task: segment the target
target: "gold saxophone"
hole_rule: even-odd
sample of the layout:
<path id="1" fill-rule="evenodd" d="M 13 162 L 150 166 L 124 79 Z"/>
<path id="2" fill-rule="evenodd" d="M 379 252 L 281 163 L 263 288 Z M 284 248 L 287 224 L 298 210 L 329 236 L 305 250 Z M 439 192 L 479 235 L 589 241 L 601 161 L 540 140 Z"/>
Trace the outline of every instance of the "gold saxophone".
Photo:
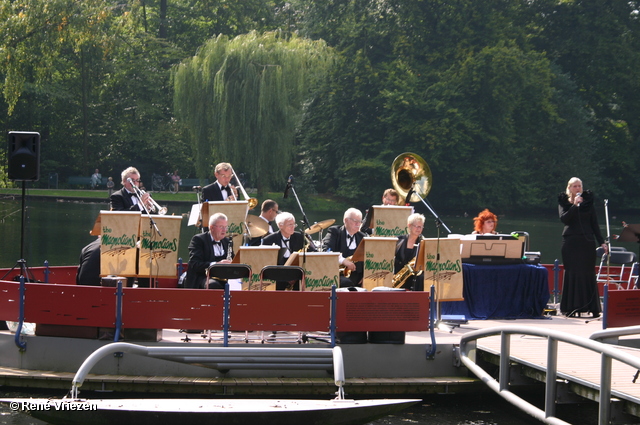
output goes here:
<path id="1" fill-rule="evenodd" d="M 349 278 L 350 276 L 352 271 L 344 266 L 341 266 L 339 269 L 339 273 L 343 275 L 344 277 Z M 351 261 L 353 256 L 349 256 L 344 259 L 347 260 Z"/>
<path id="2" fill-rule="evenodd" d="M 414 269 L 416 261 L 416 257 L 413 257 L 400 271 L 393 276 L 392 280 L 392 284 L 393 288 L 398 288 L 402 287 L 409 278 L 413 276 L 419 276 L 423 272 L 422 270 L 418 271 Z"/>

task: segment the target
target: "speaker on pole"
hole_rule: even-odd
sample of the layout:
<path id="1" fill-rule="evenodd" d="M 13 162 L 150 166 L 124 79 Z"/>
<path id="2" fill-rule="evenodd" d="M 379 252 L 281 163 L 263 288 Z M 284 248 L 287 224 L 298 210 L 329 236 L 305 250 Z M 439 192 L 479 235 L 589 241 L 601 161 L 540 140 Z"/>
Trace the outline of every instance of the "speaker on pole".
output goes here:
<path id="1" fill-rule="evenodd" d="M 12 131 L 8 133 L 8 177 L 10 180 L 27 181 L 35 181 L 39 180 L 40 168 L 40 134 L 36 132 L 30 132 Z"/>

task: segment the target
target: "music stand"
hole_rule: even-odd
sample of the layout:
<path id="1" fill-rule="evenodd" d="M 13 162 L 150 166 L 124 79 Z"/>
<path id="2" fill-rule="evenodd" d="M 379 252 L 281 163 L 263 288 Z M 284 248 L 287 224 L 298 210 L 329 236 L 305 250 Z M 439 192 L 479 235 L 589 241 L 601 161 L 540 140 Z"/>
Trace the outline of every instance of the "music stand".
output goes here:
<path id="1" fill-rule="evenodd" d="M 625 224 L 622 233 L 618 236 L 617 240 L 623 242 L 635 242 L 640 244 L 640 224 Z M 639 255 L 640 253 L 640 245 L 639 247 Z"/>

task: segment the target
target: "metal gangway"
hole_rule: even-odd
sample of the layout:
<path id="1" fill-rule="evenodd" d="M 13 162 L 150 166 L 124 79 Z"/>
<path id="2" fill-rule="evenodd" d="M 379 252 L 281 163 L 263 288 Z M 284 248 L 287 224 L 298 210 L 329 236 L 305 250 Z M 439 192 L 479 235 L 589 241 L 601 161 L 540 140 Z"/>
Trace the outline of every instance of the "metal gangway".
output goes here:
<path id="1" fill-rule="evenodd" d="M 460 337 L 460 357 L 463 364 L 494 391 L 502 397 L 528 414 L 545 423 L 567 425 L 568 423 L 556 417 L 556 406 L 558 379 L 571 380 L 571 376 L 558 370 L 558 344 L 564 343 L 583 348 L 600 355 L 600 364 L 599 385 L 595 383 L 595 389 L 599 391 L 598 399 L 599 403 L 598 420 L 599 425 L 609 424 L 611 420 L 612 378 L 612 361 L 615 360 L 640 371 L 640 358 L 622 350 L 615 346 L 600 342 L 593 339 L 606 339 L 606 331 L 599 332 L 591 338 L 587 338 L 545 328 L 518 326 L 500 326 L 469 332 Z M 511 339 L 512 335 L 534 336 L 546 341 L 546 359 L 544 363 L 545 381 L 545 395 L 544 410 L 537 407 L 510 391 L 510 378 L 511 364 L 515 361 L 512 355 Z M 497 380 L 475 362 L 478 339 L 499 336 L 499 375 Z M 640 402 L 637 396 L 627 394 L 614 390 L 612 395 L 617 398 L 624 398 L 633 402 Z M 597 361 L 589 364 L 597 368 Z M 619 330 L 614 330 L 619 334 L 624 334 Z M 632 334 L 628 331 L 625 335 Z"/>

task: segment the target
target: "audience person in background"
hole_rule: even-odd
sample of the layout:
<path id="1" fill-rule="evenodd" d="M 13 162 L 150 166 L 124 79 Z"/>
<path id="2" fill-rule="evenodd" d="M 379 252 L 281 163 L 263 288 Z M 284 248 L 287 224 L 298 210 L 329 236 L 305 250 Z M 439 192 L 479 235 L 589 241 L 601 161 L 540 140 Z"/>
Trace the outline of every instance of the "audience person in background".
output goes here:
<path id="1" fill-rule="evenodd" d="M 102 177 L 98 169 L 95 169 L 95 171 L 93 175 L 92 173 L 91 180 L 91 187 L 92 189 L 96 189 L 97 186 L 101 184 L 102 180 Z"/>
<path id="2" fill-rule="evenodd" d="M 114 184 L 113 179 L 112 177 L 108 177 L 108 182 L 107 180 L 106 186 L 108 191 L 108 195 L 109 197 L 113 194 L 114 190 L 115 182 Z"/>

